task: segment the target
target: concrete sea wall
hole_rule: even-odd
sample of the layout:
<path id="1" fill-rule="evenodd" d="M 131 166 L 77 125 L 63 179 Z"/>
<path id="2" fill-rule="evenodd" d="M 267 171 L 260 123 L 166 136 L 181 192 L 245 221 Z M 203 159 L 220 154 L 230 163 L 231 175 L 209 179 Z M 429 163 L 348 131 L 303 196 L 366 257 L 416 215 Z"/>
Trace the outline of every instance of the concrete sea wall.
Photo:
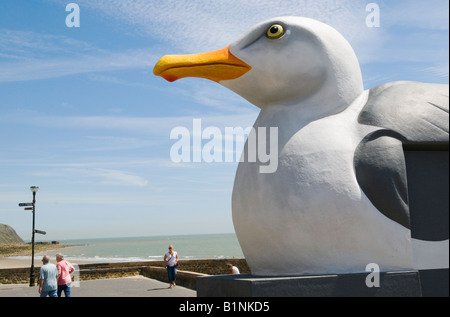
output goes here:
<path id="1" fill-rule="evenodd" d="M 167 274 L 164 261 L 149 261 L 147 262 L 127 262 L 82 264 L 78 265 L 79 271 L 79 281 L 96 279 L 113 278 L 137 275 L 141 275 L 161 281 L 168 281 Z M 220 275 L 231 274 L 227 267 L 227 263 L 231 263 L 239 268 L 241 273 L 250 273 L 250 270 L 245 259 L 212 259 L 208 260 L 190 260 L 180 261 L 177 278 L 177 284 L 183 286 L 196 290 L 196 278 L 200 276 L 211 275 Z M 26 268 L 20 268 L 0 269 L 0 284 L 28 284 L 30 277 L 30 267 Z M 39 278 L 39 267 L 35 267 L 36 283 Z"/>

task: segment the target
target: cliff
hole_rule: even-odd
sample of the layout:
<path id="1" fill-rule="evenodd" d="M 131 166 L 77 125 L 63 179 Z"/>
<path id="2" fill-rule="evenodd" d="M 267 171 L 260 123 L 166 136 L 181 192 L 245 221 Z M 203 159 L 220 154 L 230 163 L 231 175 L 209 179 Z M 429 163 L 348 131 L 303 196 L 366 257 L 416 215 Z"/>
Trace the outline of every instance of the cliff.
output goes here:
<path id="1" fill-rule="evenodd" d="M 12 244 L 23 244 L 25 243 L 15 231 L 13 228 L 5 224 L 0 224 L 0 247 L 1 245 Z"/>

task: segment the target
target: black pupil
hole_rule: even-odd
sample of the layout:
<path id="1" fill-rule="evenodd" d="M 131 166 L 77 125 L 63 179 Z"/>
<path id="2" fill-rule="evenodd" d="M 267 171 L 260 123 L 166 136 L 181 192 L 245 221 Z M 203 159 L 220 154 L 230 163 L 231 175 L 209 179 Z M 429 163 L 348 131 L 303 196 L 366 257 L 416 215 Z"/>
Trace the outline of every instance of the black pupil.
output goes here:
<path id="1" fill-rule="evenodd" d="M 270 31 L 272 34 L 276 34 L 278 31 L 278 27 L 277 26 L 273 26 L 270 30 Z"/>

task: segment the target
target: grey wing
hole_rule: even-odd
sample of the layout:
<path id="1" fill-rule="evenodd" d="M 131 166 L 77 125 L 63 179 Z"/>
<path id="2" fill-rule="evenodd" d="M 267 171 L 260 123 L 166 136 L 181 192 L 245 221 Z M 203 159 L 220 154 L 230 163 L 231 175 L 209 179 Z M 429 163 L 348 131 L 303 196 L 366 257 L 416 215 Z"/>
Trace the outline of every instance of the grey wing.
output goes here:
<path id="1" fill-rule="evenodd" d="M 449 85 L 428 84 L 413 82 L 393 82 L 376 87 L 370 90 L 369 98 L 359 117 L 359 122 L 362 124 L 380 127 L 381 129 L 365 137 L 356 150 L 354 159 L 356 176 L 361 188 L 377 209 L 384 215 L 411 230 L 412 237 L 423 240 L 435 241 L 449 239 L 448 219 L 448 160 L 449 138 Z"/>
<path id="2" fill-rule="evenodd" d="M 435 146 L 440 144 L 448 149 L 449 139 L 449 86 L 440 84 L 429 84 L 414 82 L 394 82 L 378 86 L 370 90 L 369 98 L 359 117 L 359 122 L 363 124 L 381 127 L 398 133 L 405 138 L 405 144 L 413 146 L 414 144 Z"/>

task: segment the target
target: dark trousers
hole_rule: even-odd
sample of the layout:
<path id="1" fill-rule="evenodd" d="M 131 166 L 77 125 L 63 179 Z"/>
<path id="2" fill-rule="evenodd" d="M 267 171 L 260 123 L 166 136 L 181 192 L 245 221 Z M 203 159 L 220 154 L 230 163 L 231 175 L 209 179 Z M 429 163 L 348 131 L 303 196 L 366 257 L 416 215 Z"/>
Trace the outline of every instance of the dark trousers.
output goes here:
<path id="1" fill-rule="evenodd" d="M 174 266 L 167 266 L 168 275 L 169 283 L 171 283 L 176 281 L 177 271 L 176 267 Z"/>
<path id="2" fill-rule="evenodd" d="M 65 284 L 66 285 L 58 285 L 58 288 L 57 293 L 58 297 L 62 297 L 63 290 L 66 297 L 71 297 L 71 290 L 69 285 Z"/>

